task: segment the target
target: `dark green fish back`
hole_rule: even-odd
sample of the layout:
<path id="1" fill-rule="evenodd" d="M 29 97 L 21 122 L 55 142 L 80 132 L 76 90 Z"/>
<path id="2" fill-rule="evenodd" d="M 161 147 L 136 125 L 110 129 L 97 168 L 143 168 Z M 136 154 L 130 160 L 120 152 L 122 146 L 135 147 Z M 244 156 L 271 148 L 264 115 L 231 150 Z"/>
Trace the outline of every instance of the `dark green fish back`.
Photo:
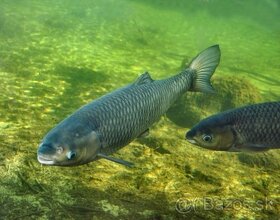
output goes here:
<path id="1" fill-rule="evenodd" d="M 278 148 L 280 147 L 280 102 L 268 102 L 270 103 L 265 103 L 248 106 L 235 110 L 231 112 L 229 117 L 234 121 L 233 123 L 234 129 L 241 139 L 243 141 L 246 143 L 253 143 L 257 146 L 258 145 L 265 147 Z"/>

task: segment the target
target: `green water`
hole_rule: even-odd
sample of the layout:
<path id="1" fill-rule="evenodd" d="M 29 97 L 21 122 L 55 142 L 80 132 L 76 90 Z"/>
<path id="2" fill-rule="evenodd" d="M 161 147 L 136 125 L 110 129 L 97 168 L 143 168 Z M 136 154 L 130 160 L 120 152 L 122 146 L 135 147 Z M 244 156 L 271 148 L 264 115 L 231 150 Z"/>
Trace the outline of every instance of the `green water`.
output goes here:
<path id="1" fill-rule="evenodd" d="M 280 215 L 280 152 L 276 150 L 258 154 L 246 154 L 208 151 L 194 147 L 184 140 L 185 132 L 198 120 L 222 109 L 221 103 L 226 103 L 224 108 L 255 102 L 280 99 L 280 2 L 276 0 L 233 0 L 171 0 L 84 0 L 80 1 L 54 0 L 39 1 L 31 0 L 1 0 L 0 5 L 0 174 L 0 219 L 185 219 L 277 219 Z M 213 96 L 191 94 L 187 97 L 189 105 L 185 105 L 186 110 L 172 109 L 177 114 L 189 119 L 184 125 L 176 123 L 165 116 L 151 128 L 149 137 L 135 141 L 119 151 L 113 156 L 134 162 L 136 168 L 128 168 L 105 160 L 101 160 L 79 167 L 55 167 L 41 166 L 36 159 L 37 146 L 44 135 L 61 120 L 81 106 L 98 97 L 135 80 L 140 73 L 148 70 L 154 79 L 162 79 L 178 73 L 183 60 L 190 61 L 198 52 L 214 44 L 219 44 L 222 52 L 221 62 L 215 73 L 212 84 L 220 94 Z"/>

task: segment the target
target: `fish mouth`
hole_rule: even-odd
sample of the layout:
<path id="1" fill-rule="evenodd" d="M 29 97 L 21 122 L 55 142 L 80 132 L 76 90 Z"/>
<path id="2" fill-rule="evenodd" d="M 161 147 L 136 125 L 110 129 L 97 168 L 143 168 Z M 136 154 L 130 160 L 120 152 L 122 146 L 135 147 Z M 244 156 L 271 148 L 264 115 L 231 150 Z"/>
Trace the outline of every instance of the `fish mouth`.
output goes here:
<path id="1" fill-rule="evenodd" d="M 192 130 L 186 133 L 186 139 L 189 143 L 193 144 L 197 144 L 196 140 L 193 139 L 194 136 Z"/>
<path id="2" fill-rule="evenodd" d="M 197 144 L 197 142 L 193 139 L 188 139 L 187 137 L 187 141 L 192 144 Z"/>
<path id="3" fill-rule="evenodd" d="M 39 156 L 37 157 L 38 161 L 42 164 L 49 165 L 53 165 L 56 163 L 54 161 L 41 155 L 37 155 Z"/>

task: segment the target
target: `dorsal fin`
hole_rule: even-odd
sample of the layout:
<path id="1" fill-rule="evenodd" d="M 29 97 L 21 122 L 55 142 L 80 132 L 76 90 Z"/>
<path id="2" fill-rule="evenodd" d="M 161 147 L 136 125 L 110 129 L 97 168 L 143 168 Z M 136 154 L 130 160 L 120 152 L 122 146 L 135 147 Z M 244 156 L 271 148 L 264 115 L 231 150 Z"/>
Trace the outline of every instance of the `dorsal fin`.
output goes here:
<path id="1" fill-rule="evenodd" d="M 155 80 L 153 80 L 148 72 L 144 72 L 146 73 L 141 74 L 136 80 L 134 83 L 134 85 L 139 85 L 144 84 L 151 83 Z"/>

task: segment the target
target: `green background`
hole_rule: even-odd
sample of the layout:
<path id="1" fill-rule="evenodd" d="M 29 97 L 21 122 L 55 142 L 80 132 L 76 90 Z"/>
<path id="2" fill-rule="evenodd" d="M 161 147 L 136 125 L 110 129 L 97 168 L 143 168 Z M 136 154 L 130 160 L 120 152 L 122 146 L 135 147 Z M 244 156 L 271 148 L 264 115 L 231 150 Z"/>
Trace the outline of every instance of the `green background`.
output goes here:
<path id="1" fill-rule="evenodd" d="M 214 219 L 218 218 L 267 219 L 278 218 L 280 211 L 280 154 L 278 150 L 257 154 L 215 152 L 194 147 L 184 140 L 185 132 L 195 123 L 204 117 L 221 110 L 217 102 L 234 103 L 223 108 L 235 107 L 248 103 L 274 100 L 279 102 L 280 92 L 280 2 L 276 0 L 188 0 L 151 0 L 50 0 L 46 1 L 24 0 L 1 0 L 0 5 L 0 208 L 0 219 L 78 219 L 82 217 L 88 219 L 136 218 L 141 219 Z M 113 156 L 134 162 L 137 166 L 131 169 L 105 160 L 101 160 L 79 167 L 58 167 L 42 166 L 37 162 L 36 153 L 38 145 L 45 134 L 61 120 L 81 106 L 106 93 L 132 82 L 143 72 L 149 71 L 154 79 L 162 79 L 176 74 L 184 62 L 190 61 L 198 52 L 214 44 L 219 44 L 222 52 L 221 62 L 213 78 L 214 87 L 219 93 L 216 97 L 198 94 L 188 94 L 185 102 L 186 112 L 171 110 L 191 122 L 184 126 L 176 124 L 166 117 L 152 127 L 149 138 L 135 140 Z M 205 199 L 210 198 L 212 207 L 205 207 Z"/>

